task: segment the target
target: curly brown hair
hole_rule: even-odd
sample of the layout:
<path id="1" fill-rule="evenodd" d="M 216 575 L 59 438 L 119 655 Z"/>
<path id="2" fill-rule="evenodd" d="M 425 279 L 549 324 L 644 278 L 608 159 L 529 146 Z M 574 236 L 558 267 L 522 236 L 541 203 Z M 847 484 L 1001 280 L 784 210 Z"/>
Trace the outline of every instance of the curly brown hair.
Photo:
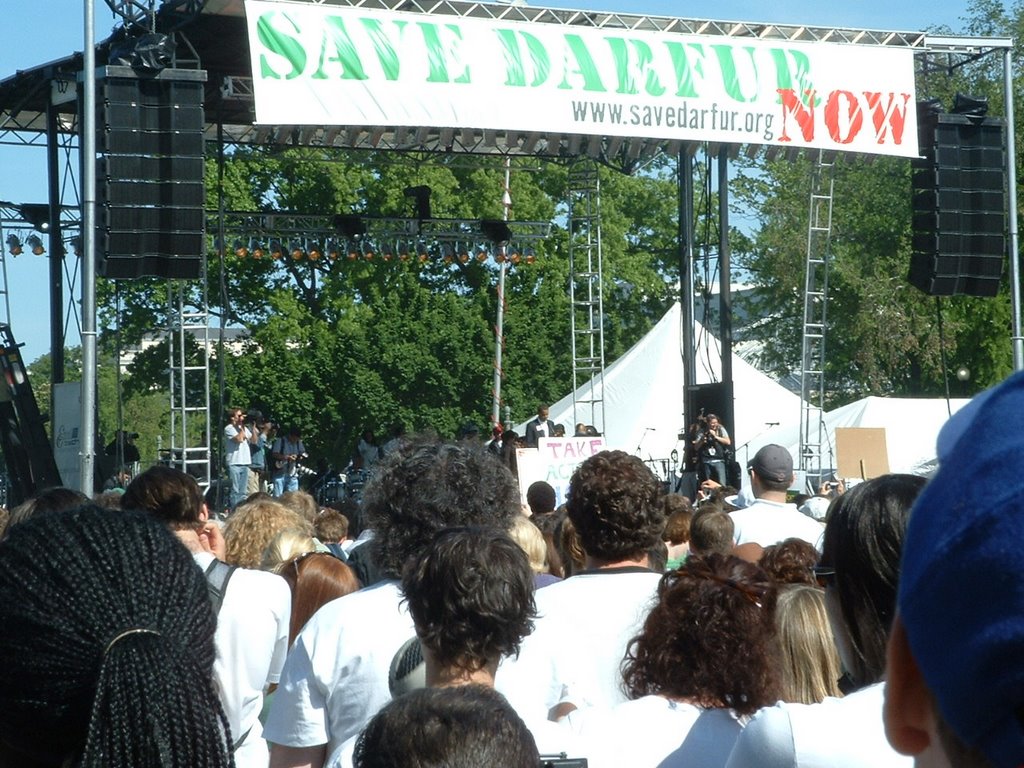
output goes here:
<path id="1" fill-rule="evenodd" d="M 715 553 L 704 556 L 691 556 L 679 570 L 667 573 L 659 583 L 658 602 L 649 614 L 639 635 L 631 641 L 623 667 L 624 689 L 632 699 L 651 694 L 687 700 L 704 707 L 729 707 L 740 714 L 749 714 L 777 700 L 779 691 L 777 672 L 779 662 L 774 616 L 777 597 L 776 586 L 761 568 L 735 557 Z"/>
<path id="2" fill-rule="evenodd" d="M 665 523 L 664 509 L 661 504 L 662 486 L 648 467 L 638 458 L 621 451 L 602 451 L 586 459 L 573 473 L 566 501 L 568 516 L 578 532 L 583 548 L 588 556 L 610 562 L 640 558 L 660 539 Z"/>
<path id="3" fill-rule="evenodd" d="M 254 501 L 248 501 L 238 505 L 224 526 L 224 537 L 226 548 L 226 561 L 231 564 L 254 569 L 260 568 L 264 551 L 277 534 L 286 529 L 294 529 L 302 532 L 309 536 L 313 534 L 312 526 L 300 515 L 276 501 L 261 498 Z"/>
<path id="4" fill-rule="evenodd" d="M 402 590 L 422 645 L 430 650 L 440 665 L 474 671 L 502 657 L 517 654 L 523 638 L 532 631 L 535 610 L 533 576 L 526 553 L 504 531 L 497 528 L 476 526 L 452 528 L 439 532 L 434 541 L 407 563 L 402 580 Z"/>
<path id="5" fill-rule="evenodd" d="M 819 557 L 818 552 L 812 544 L 797 538 L 789 538 L 781 542 L 766 547 L 758 563 L 774 581 L 780 584 L 800 584 L 816 586 L 817 582 L 813 569 L 817 565 Z"/>

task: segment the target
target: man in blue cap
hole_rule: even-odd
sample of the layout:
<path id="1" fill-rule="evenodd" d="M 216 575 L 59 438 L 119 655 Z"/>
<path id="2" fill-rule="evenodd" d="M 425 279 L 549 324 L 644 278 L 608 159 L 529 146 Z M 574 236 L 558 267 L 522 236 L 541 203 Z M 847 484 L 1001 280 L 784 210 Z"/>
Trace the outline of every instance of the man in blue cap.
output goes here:
<path id="1" fill-rule="evenodd" d="M 1019 373 L 974 400 L 947 422 L 938 439 L 939 470 L 914 505 L 903 549 L 897 608 L 888 650 L 885 722 L 887 737 L 895 750 L 914 757 L 916 766 L 949 766 L 953 768 L 1017 768 L 1024 764 L 1024 454 L 1024 373 Z"/>

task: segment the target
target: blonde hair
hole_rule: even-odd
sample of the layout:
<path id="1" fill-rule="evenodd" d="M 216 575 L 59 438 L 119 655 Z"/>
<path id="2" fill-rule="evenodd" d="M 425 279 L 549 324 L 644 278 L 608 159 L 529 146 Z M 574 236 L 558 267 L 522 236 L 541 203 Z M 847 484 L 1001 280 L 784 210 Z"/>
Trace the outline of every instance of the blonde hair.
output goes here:
<path id="1" fill-rule="evenodd" d="M 314 497 L 306 491 L 298 490 L 283 493 L 277 500 L 282 504 L 300 515 L 312 525 L 313 525 L 320 511 L 320 509 Z"/>
<path id="2" fill-rule="evenodd" d="M 548 560 L 547 545 L 543 535 L 536 525 L 525 516 L 520 514 L 513 519 L 509 532 L 511 538 L 527 555 L 533 573 L 538 574 L 548 572 Z"/>
<path id="3" fill-rule="evenodd" d="M 780 588 L 776 610 L 776 624 L 782 658 L 782 700 L 792 703 L 814 704 L 829 696 L 837 697 L 842 695 L 837 685 L 841 674 L 840 661 L 826 613 L 823 589 L 806 585 L 791 585 Z"/>
<path id="4" fill-rule="evenodd" d="M 259 568 L 262 560 L 263 554 L 271 540 L 282 530 L 293 529 L 304 531 L 312 537 L 312 526 L 300 515 L 274 500 L 265 498 L 239 504 L 224 526 L 224 536 L 226 548 L 226 561 L 231 564 L 254 569 Z"/>
<path id="5" fill-rule="evenodd" d="M 303 530 L 290 528 L 279 531 L 273 538 L 264 550 L 260 565 L 261 569 L 278 573 L 284 564 L 299 555 L 314 551 L 316 547 L 316 541 Z"/>

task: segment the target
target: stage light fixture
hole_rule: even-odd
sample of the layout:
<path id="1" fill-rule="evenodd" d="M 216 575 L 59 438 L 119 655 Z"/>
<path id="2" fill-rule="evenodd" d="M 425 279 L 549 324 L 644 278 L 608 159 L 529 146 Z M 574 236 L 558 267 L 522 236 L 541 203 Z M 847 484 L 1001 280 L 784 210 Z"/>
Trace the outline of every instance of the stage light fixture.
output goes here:
<path id="1" fill-rule="evenodd" d="M 275 239 L 270 241 L 269 247 L 270 253 L 272 259 L 280 259 L 283 255 L 283 246 L 280 240 Z"/>
<path id="2" fill-rule="evenodd" d="M 266 255 L 266 250 L 261 242 L 257 241 L 252 241 L 252 255 L 254 259 L 261 259 Z"/>
<path id="3" fill-rule="evenodd" d="M 236 239 L 233 244 L 233 247 L 235 255 L 240 258 L 244 258 L 248 256 L 250 252 L 249 247 L 240 239 Z"/>
<path id="4" fill-rule="evenodd" d="M 82 237 L 78 236 L 74 236 L 70 241 L 73 253 L 77 257 L 81 256 L 83 247 Z"/>
<path id="5" fill-rule="evenodd" d="M 491 219 L 485 219 L 480 221 L 480 229 L 487 238 L 495 244 L 506 243 L 511 239 L 512 233 L 507 223 L 503 220 Z"/>
<path id="6" fill-rule="evenodd" d="M 23 253 L 22 243 L 18 236 L 12 233 L 6 238 L 6 242 L 9 253 L 13 256 L 17 256 Z"/>
<path id="7" fill-rule="evenodd" d="M 488 260 L 489 256 L 488 251 L 483 247 L 481 246 L 476 249 L 476 258 L 479 263 L 484 263 Z"/>
<path id="8" fill-rule="evenodd" d="M 321 259 L 323 252 L 321 247 L 315 241 L 311 241 L 308 247 L 308 256 L 311 261 L 318 261 Z"/>
<path id="9" fill-rule="evenodd" d="M 23 204 L 16 207 L 24 221 L 30 224 L 37 230 L 44 233 L 50 231 L 50 209 L 48 204 Z"/>
<path id="10" fill-rule="evenodd" d="M 40 256 L 44 255 L 47 252 L 41 239 L 38 235 L 32 234 L 27 237 L 25 243 L 30 249 L 33 255 Z"/>
<path id="11" fill-rule="evenodd" d="M 302 259 L 305 254 L 302 243 L 298 241 L 293 241 L 290 247 L 290 253 L 293 260 L 297 261 Z"/>
<path id="12" fill-rule="evenodd" d="M 335 230 L 343 237 L 347 239 L 357 239 L 366 234 L 366 225 L 358 215 L 350 214 L 335 214 L 333 221 Z"/>
<path id="13" fill-rule="evenodd" d="M 535 264 L 536 258 L 535 253 L 531 250 L 527 250 L 524 257 L 526 264 L 531 265 Z"/>
<path id="14" fill-rule="evenodd" d="M 415 198 L 415 217 L 421 221 L 425 219 L 432 219 L 430 199 L 432 190 L 429 186 L 425 185 L 419 185 L 404 188 L 404 196 Z"/>

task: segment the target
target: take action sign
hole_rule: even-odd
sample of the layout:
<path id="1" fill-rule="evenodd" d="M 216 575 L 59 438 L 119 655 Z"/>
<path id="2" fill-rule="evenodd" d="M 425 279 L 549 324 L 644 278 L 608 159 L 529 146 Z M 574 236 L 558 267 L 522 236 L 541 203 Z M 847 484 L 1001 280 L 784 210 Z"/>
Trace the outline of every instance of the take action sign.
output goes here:
<path id="1" fill-rule="evenodd" d="M 592 28 L 540 21 L 529 22 L 266 0 L 245 0 L 258 124 L 420 127 L 598 135 L 818 148 L 910 157 L 918 156 L 913 53 L 910 48 L 709 36 L 616 27 Z"/>
<path id="2" fill-rule="evenodd" d="M 556 491 L 556 506 L 564 502 L 572 474 L 578 465 L 587 458 L 605 449 L 603 437 L 568 437 L 566 438 L 544 438 L 539 441 L 538 448 L 525 448 L 517 449 L 517 462 L 521 499 L 525 505 L 527 490 L 532 483 L 541 480 L 548 482 Z"/>

